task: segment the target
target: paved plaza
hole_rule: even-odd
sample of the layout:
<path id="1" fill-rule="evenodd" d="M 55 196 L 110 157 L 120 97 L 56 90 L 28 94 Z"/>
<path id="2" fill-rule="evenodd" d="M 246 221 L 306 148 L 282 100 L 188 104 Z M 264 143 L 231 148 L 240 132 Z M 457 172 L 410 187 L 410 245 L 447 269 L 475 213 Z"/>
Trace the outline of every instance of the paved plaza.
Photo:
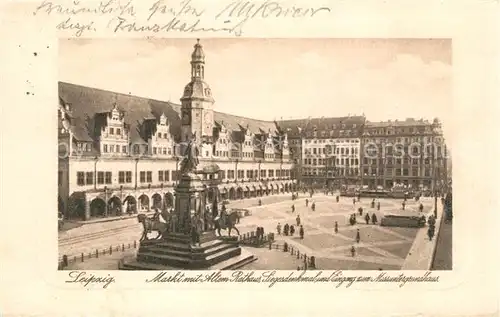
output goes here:
<path id="1" fill-rule="evenodd" d="M 241 234 L 256 230 L 257 225 L 265 228 L 265 232 L 275 232 L 276 243 L 281 245 L 285 242 L 301 253 L 316 257 L 317 269 L 372 270 L 397 270 L 401 269 L 414 243 L 430 243 L 421 232 L 417 239 L 426 241 L 416 241 L 417 232 L 428 229 L 387 227 L 365 223 L 364 215 L 367 211 L 371 216 L 375 213 L 379 221 L 385 213 L 402 213 L 401 199 L 380 199 L 380 211 L 370 207 L 372 198 L 365 198 L 353 205 L 352 198 L 342 197 L 337 204 L 335 197 L 318 194 L 309 199 L 309 206 L 306 208 L 306 196 L 302 194 L 299 199 L 292 201 L 289 195 L 279 195 L 263 198 L 263 206 L 258 206 L 258 199 L 252 199 L 232 202 L 231 207 L 251 209 L 252 215 L 242 218 L 238 226 Z M 248 248 L 259 258 L 245 269 L 296 269 L 303 263 L 289 253 L 277 250 Z M 132 219 L 126 222 L 125 229 L 115 229 L 117 233 L 95 241 L 82 241 L 79 247 L 85 247 L 84 252 L 110 244 L 128 243 L 138 239 L 142 229 L 138 223 L 130 223 Z M 112 269 L 119 257 L 124 255 L 133 256 L 134 249 L 126 252 L 88 261 L 71 267 L 75 268 Z M 300 239 L 297 228 L 294 236 L 276 235 L 276 227 L 279 222 L 282 226 L 286 224 L 295 225 L 297 214 L 301 219 L 305 233 L 304 239 Z M 432 212 L 433 199 L 422 199 L 425 214 Z M 406 211 L 417 211 L 420 203 L 413 200 L 407 200 Z M 357 214 L 357 224 L 352 226 L 348 223 L 349 215 Z M 359 229 L 361 240 L 357 244 L 355 240 L 357 229 Z M 339 233 L 334 232 L 334 221 L 338 221 Z M 358 211 L 359 206 L 364 208 L 363 216 L 359 216 Z M 351 253 L 352 245 L 357 250 L 354 258 Z M 311 202 L 316 203 L 316 211 L 311 210 Z M 71 245 L 74 253 L 78 254 L 76 245 Z M 62 244 L 61 248 L 66 249 L 71 246 Z M 290 211 L 295 204 L 295 212 Z M 221 233 L 227 234 L 226 230 Z"/>
<path id="2" fill-rule="evenodd" d="M 419 231 L 428 229 L 388 227 L 382 227 L 378 225 L 366 224 L 364 216 L 367 211 L 371 216 L 375 213 L 379 221 L 385 213 L 397 213 L 402 212 L 402 200 L 388 199 L 380 199 L 380 211 L 370 207 L 372 198 L 365 198 L 353 205 L 352 198 L 341 198 L 339 203 L 335 202 L 335 197 L 319 194 L 310 199 L 309 208 L 305 204 L 305 198 L 301 198 L 295 201 L 286 201 L 267 206 L 253 208 L 252 216 L 243 219 L 240 226 L 242 231 L 249 231 L 258 225 L 264 227 L 266 231 L 276 232 L 276 226 L 279 222 L 282 226 L 286 223 L 296 225 L 295 217 L 299 214 L 306 234 L 303 240 L 299 238 L 297 229 L 294 236 L 275 236 L 278 244 L 286 242 L 295 249 L 310 256 L 315 255 L 317 267 L 321 269 L 372 270 L 397 270 L 401 269 Z M 432 211 L 434 201 L 430 199 L 423 199 L 424 211 L 426 215 Z M 419 202 L 408 200 L 404 211 L 418 211 Z M 349 215 L 357 213 L 357 224 L 352 226 L 348 223 Z M 360 244 L 355 241 L 357 229 L 359 229 L 361 238 Z M 262 269 L 258 261 L 251 265 L 251 268 Z M 338 221 L 339 233 L 334 232 L 334 221 Z M 364 209 L 363 216 L 359 216 L 357 211 L 360 206 Z M 310 207 L 313 200 L 316 204 L 316 210 L 312 211 Z M 352 257 L 351 250 L 352 245 L 356 250 L 356 255 Z M 291 205 L 295 204 L 295 213 L 291 212 Z M 295 262 L 289 269 L 297 268 Z M 420 243 L 431 243 L 428 241 L 416 241 Z M 273 249 L 267 252 L 280 252 Z M 281 262 L 274 265 L 282 267 Z M 268 268 L 272 268 L 272 264 L 268 263 Z M 282 260 L 286 262 L 291 262 L 287 259 Z"/>

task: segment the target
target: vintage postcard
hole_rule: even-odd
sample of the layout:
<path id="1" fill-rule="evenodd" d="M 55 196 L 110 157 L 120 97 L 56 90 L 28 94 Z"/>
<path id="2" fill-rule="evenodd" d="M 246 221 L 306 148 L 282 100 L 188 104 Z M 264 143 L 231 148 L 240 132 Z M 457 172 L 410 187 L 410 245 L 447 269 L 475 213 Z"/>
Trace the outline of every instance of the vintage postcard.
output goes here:
<path id="1" fill-rule="evenodd" d="M 327 270 L 452 270 L 452 189 L 451 154 L 441 116 L 451 109 L 452 43 L 449 39 L 218 39 L 61 39 L 59 45 L 60 69 L 58 119 L 58 167 L 59 267 L 65 270 Z M 266 56 L 257 63 L 242 63 L 241 59 L 248 56 Z M 94 78 L 99 68 L 102 72 L 98 79 Z"/>
<path id="2" fill-rule="evenodd" d="M 208 306 L 222 296 L 237 301 L 234 291 L 246 291 L 273 315 L 305 314 L 376 315 L 474 316 L 497 311 L 497 293 L 491 278 L 477 272 L 480 252 L 491 254 L 482 271 L 493 269 L 498 257 L 490 233 L 497 222 L 466 212 L 470 210 L 494 209 L 495 201 L 487 198 L 488 179 L 477 184 L 477 175 L 492 157 L 470 156 L 479 144 L 470 141 L 493 133 L 488 122 L 493 100 L 471 101 L 477 90 L 489 90 L 493 79 L 470 65 L 479 60 L 492 63 L 497 52 L 483 40 L 468 46 L 469 35 L 455 23 L 464 8 L 456 3 L 457 14 L 445 16 L 451 6 L 438 1 L 405 8 L 382 1 L 364 6 L 337 1 L 321 3 L 254 2 L 155 1 L 145 2 L 57 2 L 45 1 L 6 6 L 4 12 L 12 20 L 27 19 L 18 37 L 12 36 L 7 58 L 19 57 L 8 69 L 25 62 L 22 72 L 23 127 L 28 126 L 38 153 L 20 158 L 5 158 L 2 173 L 8 179 L 21 162 L 52 182 L 44 183 L 35 195 L 14 200 L 40 214 L 28 230 L 31 243 L 11 241 L 5 250 L 26 249 L 41 281 L 31 290 L 47 298 L 20 305 L 2 284 L 8 314 L 85 314 L 90 308 L 77 301 L 100 303 L 90 314 L 121 316 L 164 314 L 162 306 L 152 304 L 168 296 L 172 315 L 217 313 Z M 17 110 L 7 109 L 2 139 L 11 133 Z M 400 303 L 384 310 L 367 308 L 391 295 Z M 259 314 L 257 306 L 238 312 L 238 305 L 227 304 L 242 316 Z M 385 19 L 393 24 L 391 28 L 377 18 L 376 9 L 386 8 Z M 488 34 L 492 15 L 478 10 Z M 48 302 L 60 297 L 69 302 L 56 310 Z M 446 304 L 453 296 L 470 298 L 452 307 Z M 17 261 L 6 260 L 14 278 Z M 488 295 L 478 297 L 478 282 Z M 21 226 L 6 229 L 14 236 Z M 201 298 L 195 306 L 187 298 Z M 109 302 L 98 299 L 105 291 Z M 11 201 L 4 209 L 16 209 Z M 358 306 L 356 296 L 367 303 Z"/>

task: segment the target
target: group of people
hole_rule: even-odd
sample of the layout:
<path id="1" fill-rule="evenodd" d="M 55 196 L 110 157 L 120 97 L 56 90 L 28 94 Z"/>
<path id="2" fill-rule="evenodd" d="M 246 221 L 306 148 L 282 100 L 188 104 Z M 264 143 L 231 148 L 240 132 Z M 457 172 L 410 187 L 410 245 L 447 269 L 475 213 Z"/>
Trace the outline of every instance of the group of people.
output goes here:
<path id="1" fill-rule="evenodd" d="M 371 208 L 375 208 L 375 199 L 374 197 L 371 203 Z M 380 210 L 380 201 L 377 201 L 377 210 Z"/>
<path id="2" fill-rule="evenodd" d="M 316 202 L 312 202 L 311 207 L 312 211 L 315 211 L 316 204 L 314 203 Z M 307 208 L 309 204 L 309 200 L 307 199 L 306 199 L 306 206 Z"/>
<path id="3" fill-rule="evenodd" d="M 295 234 L 295 230 L 296 230 L 294 225 L 289 225 L 287 222 L 283 227 L 283 235 L 288 236 L 292 236 Z M 299 227 L 299 235 L 302 240 L 304 237 L 304 230 L 303 225 L 300 224 L 300 219 L 298 216 L 297 221 L 297 227 Z M 280 223 L 278 223 L 277 227 L 276 227 L 278 235 L 281 235 L 282 233 L 282 228 Z"/>

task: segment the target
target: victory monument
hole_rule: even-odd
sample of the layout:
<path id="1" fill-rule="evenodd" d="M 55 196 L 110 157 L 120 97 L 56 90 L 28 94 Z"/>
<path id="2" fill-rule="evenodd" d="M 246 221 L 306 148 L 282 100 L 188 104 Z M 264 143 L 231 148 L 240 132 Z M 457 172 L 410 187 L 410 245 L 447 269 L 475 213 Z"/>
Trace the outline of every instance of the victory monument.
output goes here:
<path id="1" fill-rule="evenodd" d="M 208 190 L 200 176 L 207 173 L 197 169 L 199 151 L 194 134 L 187 145 L 180 169 L 181 174 L 179 182 L 175 189 L 175 206 L 172 213 L 163 212 L 162 216 L 166 221 L 166 223 L 155 222 L 144 215 L 139 215 L 139 221 L 143 222 L 145 231 L 137 253 L 136 259 L 130 261 L 120 260 L 119 269 L 124 270 L 177 270 L 181 269 L 200 270 L 224 270 L 241 268 L 245 265 L 256 260 L 254 256 L 240 247 L 237 239 L 226 240 L 216 236 L 215 229 L 223 227 L 230 227 L 234 220 L 232 214 L 219 216 L 217 198 L 212 204 L 211 209 L 207 203 Z M 158 237 L 152 240 L 147 238 L 147 232 L 158 231 Z M 213 168 L 213 174 L 217 174 L 217 168 Z"/>

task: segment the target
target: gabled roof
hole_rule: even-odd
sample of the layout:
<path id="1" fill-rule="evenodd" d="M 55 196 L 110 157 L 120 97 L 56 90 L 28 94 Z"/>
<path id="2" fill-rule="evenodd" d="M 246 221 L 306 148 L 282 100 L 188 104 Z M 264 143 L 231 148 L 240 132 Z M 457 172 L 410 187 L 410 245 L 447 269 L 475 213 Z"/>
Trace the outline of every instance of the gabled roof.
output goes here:
<path id="1" fill-rule="evenodd" d="M 163 112 L 169 121 L 170 132 L 177 142 L 180 138 L 180 114 L 181 106 L 178 104 L 119 93 L 62 82 L 59 82 L 59 97 L 63 102 L 70 103 L 75 124 L 75 131 L 78 131 L 78 137 L 82 139 L 96 139 L 95 128 L 99 126 L 98 122 L 102 113 L 108 113 L 116 102 L 119 110 L 124 113 L 124 121 L 129 126 L 131 143 L 146 143 L 148 135 L 143 135 L 141 127 L 145 120 L 159 118 Z M 241 127 L 248 126 L 249 130 L 255 134 L 260 134 L 260 130 L 277 133 L 276 125 L 271 121 L 257 120 L 214 111 L 214 121 L 223 123 L 233 140 L 240 143 L 244 135 Z"/>

